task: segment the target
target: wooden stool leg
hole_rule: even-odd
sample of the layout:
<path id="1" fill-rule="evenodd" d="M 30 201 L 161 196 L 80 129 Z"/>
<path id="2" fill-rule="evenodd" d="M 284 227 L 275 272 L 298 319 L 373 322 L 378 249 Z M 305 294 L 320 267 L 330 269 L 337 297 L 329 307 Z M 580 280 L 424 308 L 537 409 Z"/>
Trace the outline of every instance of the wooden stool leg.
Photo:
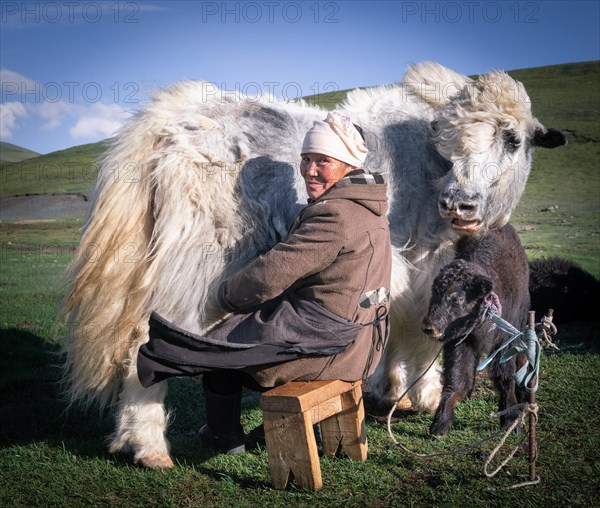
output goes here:
<path id="1" fill-rule="evenodd" d="M 361 387 L 358 386 L 341 395 L 342 408 L 341 412 L 326 419 L 321 422 L 322 442 L 323 453 L 327 456 L 337 456 L 342 449 L 352 460 L 366 461 L 368 448 L 364 410 Z"/>
<path id="2" fill-rule="evenodd" d="M 269 465 L 273 486 L 277 489 L 285 489 L 292 473 L 295 481 L 302 487 L 313 490 L 318 490 L 323 486 L 318 452 L 313 430 L 310 412 L 296 413 L 265 411 L 264 416 L 264 426 Z"/>

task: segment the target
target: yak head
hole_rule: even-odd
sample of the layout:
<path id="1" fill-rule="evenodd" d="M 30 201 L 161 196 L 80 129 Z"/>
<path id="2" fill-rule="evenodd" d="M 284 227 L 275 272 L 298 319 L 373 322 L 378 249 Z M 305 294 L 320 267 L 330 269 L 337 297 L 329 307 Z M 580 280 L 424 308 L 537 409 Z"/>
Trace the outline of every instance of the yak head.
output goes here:
<path id="1" fill-rule="evenodd" d="M 449 342 L 466 336 L 480 321 L 483 317 L 486 309 L 486 301 L 491 294 L 493 285 L 490 278 L 481 273 L 473 263 L 459 259 L 450 263 L 443 268 L 434 280 L 432 287 L 432 293 L 428 311 L 422 323 L 422 331 L 431 338 L 440 341 Z"/>
<path id="2" fill-rule="evenodd" d="M 439 181 L 438 209 L 442 218 L 449 221 L 452 228 L 460 234 L 480 234 L 489 229 L 496 229 L 506 224 L 519 201 L 530 173 L 532 157 L 535 147 L 553 148 L 567 143 L 565 136 L 556 130 L 545 128 L 532 114 L 530 100 L 522 84 L 501 71 L 495 71 L 473 80 L 466 78 L 456 88 L 456 94 L 436 103 L 435 119 L 431 124 L 434 143 L 439 154 L 450 163 L 450 169 Z"/>

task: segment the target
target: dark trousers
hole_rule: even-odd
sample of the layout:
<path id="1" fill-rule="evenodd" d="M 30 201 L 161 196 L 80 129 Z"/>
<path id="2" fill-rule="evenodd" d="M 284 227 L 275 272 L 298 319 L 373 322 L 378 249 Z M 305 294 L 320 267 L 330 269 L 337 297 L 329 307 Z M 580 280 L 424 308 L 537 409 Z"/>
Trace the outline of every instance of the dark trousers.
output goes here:
<path id="1" fill-rule="evenodd" d="M 214 393 L 222 395 L 226 395 L 238 392 L 243 387 L 255 391 L 263 392 L 269 390 L 257 383 L 251 375 L 245 372 L 237 370 L 219 369 L 203 374 L 204 383 L 208 385 L 209 389 Z"/>
<path id="2" fill-rule="evenodd" d="M 242 388 L 246 387 L 253 390 L 260 391 L 265 390 L 248 374 L 238 370 L 224 370 L 220 369 L 203 374 L 203 384 L 206 413 L 206 422 L 212 436 L 213 445 L 219 442 L 228 444 L 232 442 L 239 444 L 238 441 L 243 440 L 244 432 L 240 422 L 241 410 Z"/>

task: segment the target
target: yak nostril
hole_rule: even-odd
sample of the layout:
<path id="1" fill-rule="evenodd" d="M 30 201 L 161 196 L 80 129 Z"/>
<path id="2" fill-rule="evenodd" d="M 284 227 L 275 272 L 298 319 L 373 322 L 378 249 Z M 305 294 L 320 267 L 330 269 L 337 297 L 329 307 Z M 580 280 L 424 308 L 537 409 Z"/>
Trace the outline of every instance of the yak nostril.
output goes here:
<path id="1" fill-rule="evenodd" d="M 428 336 L 434 338 L 439 338 L 442 334 L 435 325 L 432 324 L 427 321 L 424 321 L 421 328 L 422 332 Z"/>
<path id="2" fill-rule="evenodd" d="M 470 211 L 474 211 L 477 207 L 476 205 L 472 204 L 466 204 L 462 203 L 458 205 L 458 209 L 461 211 L 467 212 Z"/>
<path id="3" fill-rule="evenodd" d="M 437 332 L 436 328 L 432 325 L 427 324 L 423 324 L 422 327 L 422 331 L 427 335 L 435 335 L 438 333 Z"/>

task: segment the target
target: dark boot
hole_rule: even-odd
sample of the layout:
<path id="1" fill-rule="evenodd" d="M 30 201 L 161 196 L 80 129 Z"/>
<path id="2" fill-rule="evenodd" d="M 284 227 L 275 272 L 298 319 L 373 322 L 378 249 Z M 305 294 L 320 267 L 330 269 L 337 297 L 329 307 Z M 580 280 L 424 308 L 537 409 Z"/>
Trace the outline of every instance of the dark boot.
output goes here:
<path id="1" fill-rule="evenodd" d="M 205 447 L 227 454 L 237 454 L 245 452 L 245 435 L 240 421 L 242 389 L 241 384 L 229 393 L 217 393 L 211 384 L 211 378 L 210 374 L 204 374 L 203 381 L 207 423 L 199 430 L 199 437 Z"/>

